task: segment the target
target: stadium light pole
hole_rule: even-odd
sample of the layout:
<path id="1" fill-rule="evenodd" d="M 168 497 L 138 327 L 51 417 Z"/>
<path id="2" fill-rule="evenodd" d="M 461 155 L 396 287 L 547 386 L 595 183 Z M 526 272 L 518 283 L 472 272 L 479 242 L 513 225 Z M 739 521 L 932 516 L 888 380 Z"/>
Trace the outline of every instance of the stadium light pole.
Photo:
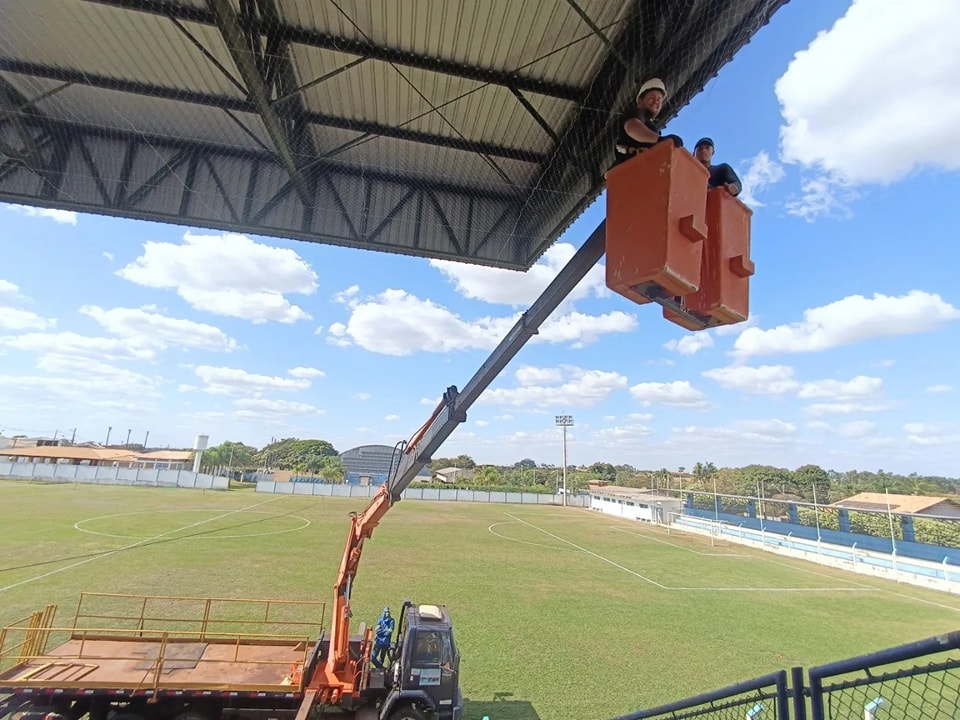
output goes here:
<path id="1" fill-rule="evenodd" d="M 567 506 L 567 428 L 574 425 L 573 417 L 570 415 L 557 415 L 555 418 L 555 424 L 563 429 L 563 466 L 562 470 L 563 484 L 563 498 L 562 505 Z"/>

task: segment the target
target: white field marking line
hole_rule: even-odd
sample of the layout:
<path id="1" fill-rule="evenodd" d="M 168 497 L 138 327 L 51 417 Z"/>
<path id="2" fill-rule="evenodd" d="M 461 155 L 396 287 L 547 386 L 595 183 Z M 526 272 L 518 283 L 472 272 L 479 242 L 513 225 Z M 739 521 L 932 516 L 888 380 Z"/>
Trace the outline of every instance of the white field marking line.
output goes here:
<path id="1" fill-rule="evenodd" d="M 93 517 L 77 521 L 74 525 L 75 530 L 93 535 L 128 540 L 136 536 L 130 536 L 107 533 L 88 529 L 80 526 L 86 523 L 118 517 L 143 515 L 164 512 L 170 513 L 197 512 L 217 512 L 216 510 L 202 509 L 165 509 L 161 510 L 147 510 L 123 513 L 119 513 Z M 265 532 L 253 533 L 238 535 L 224 535 L 184 538 L 186 540 L 211 540 L 251 538 L 282 534 L 299 531 L 309 526 L 311 521 L 300 516 L 285 515 L 273 515 L 274 518 L 287 517 L 300 520 L 303 524 L 298 527 Z M 245 511 L 251 514 L 272 515 L 266 511 Z"/>
<path id="2" fill-rule="evenodd" d="M 913 600 L 919 603 L 930 605 L 955 612 L 960 612 L 960 607 L 955 607 L 897 592 L 875 585 L 829 574 L 824 572 L 805 568 L 774 560 L 768 551 L 750 546 L 746 546 L 758 554 L 754 556 L 748 555 L 744 556 L 788 569 L 850 584 L 866 591 L 886 593 L 905 600 Z M 626 521 L 618 517 L 606 516 L 602 519 L 610 520 L 615 529 L 623 529 L 623 523 L 631 523 L 634 521 Z M 684 536 L 706 545 L 708 539 L 696 533 L 688 533 Z M 835 568 L 839 572 L 849 575 L 850 571 L 840 568 Z M 797 558 L 798 564 L 812 562 Z M 585 507 L 577 510 L 588 511 Z"/>
<path id="3" fill-rule="evenodd" d="M 575 550 L 570 548 L 560 547 L 556 545 L 548 545 L 509 537 L 493 530 L 493 529 L 499 525 L 515 525 L 517 522 L 498 522 L 488 526 L 488 531 L 495 536 L 508 541 L 540 547 L 555 550 L 567 552 L 578 552 Z"/>
<path id="4" fill-rule="evenodd" d="M 730 558 L 731 557 L 750 560 L 757 559 L 752 556 L 741 553 L 719 553 L 703 552 L 664 540 L 652 537 L 645 533 L 619 526 L 615 526 L 615 530 L 651 541 L 666 545 L 689 552 L 698 556 Z"/>
<path id="5" fill-rule="evenodd" d="M 248 507 L 229 512 L 179 528 L 100 554 L 79 561 L 61 568 L 50 571 L 0 588 L 0 593 L 65 571 L 96 560 L 108 557 L 119 552 L 134 548 L 176 533 L 235 514 L 244 512 L 271 502 L 281 499 L 287 496 L 278 496 L 255 504 Z"/>
<path id="6" fill-rule="evenodd" d="M 747 587 L 677 587 L 667 586 L 657 582 L 599 554 L 585 548 L 521 519 L 506 513 L 506 515 L 543 533 L 561 542 L 568 544 L 581 551 L 661 589 L 670 591 L 701 592 L 791 592 L 795 593 L 814 592 L 872 592 L 876 589 L 858 588 L 819 587 L 805 588 Z"/>

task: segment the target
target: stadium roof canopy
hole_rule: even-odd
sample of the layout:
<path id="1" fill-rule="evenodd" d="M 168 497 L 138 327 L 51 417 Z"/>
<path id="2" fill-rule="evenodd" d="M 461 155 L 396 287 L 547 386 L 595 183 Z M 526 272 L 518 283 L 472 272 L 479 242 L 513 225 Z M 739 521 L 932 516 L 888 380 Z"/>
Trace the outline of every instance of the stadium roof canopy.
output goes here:
<path id="1" fill-rule="evenodd" d="M 0 200 L 515 268 L 528 268 L 601 191 L 605 169 L 610 165 L 617 116 L 631 103 L 641 78 L 663 76 L 671 91 L 663 117 L 673 117 L 787 0 L 175 0 L 4 0 L 0 5 Z"/>

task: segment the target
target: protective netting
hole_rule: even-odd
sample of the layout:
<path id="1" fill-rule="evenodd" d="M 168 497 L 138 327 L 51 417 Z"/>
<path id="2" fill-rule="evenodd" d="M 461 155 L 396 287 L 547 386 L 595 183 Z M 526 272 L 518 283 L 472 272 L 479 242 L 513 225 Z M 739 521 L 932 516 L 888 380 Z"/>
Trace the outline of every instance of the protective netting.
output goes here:
<path id="1" fill-rule="evenodd" d="M 657 708 L 639 711 L 616 720 L 644 720 L 648 719 L 679 720 L 694 718 L 706 720 L 781 720 L 787 717 L 789 703 L 786 690 L 786 676 L 784 672 L 776 681 L 768 676 L 733 687 L 703 696 Z"/>
<path id="2" fill-rule="evenodd" d="M 621 114 L 633 101 L 640 79 L 658 74 L 671 92 L 660 120 L 670 119 L 787 0 L 490 0 L 423 0 L 401 3 L 357 0 L 5 0 L 0 7 L 0 200 L 90 211 L 514 267 L 528 267 L 601 191 Z"/>
<path id="3" fill-rule="evenodd" d="M 960 714 L 960 653 L 954 651 L 951 657 L 928 658 L 928 662 L 899 669 L 883 668 L 867 668 L 856 677 L 824 682 L 822 688 L 823 720 L 893 720 L 955 720 Z"/>

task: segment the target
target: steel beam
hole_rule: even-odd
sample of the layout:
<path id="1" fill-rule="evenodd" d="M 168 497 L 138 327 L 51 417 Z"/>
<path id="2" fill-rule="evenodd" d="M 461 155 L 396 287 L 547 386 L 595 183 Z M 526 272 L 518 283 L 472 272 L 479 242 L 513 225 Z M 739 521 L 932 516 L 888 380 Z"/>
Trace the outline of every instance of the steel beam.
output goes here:
<path id="1" fill-rule="evenodd" d="M 218 28 L 234 61 L 244 81 L 250 99 L 253 103 L 265 126 L 282 165 L 288 174 L 304 206 L 311 205 L 312 199 L 308 191 L 307 183 L 296 161 L 295 150 L 287 129 L 272 106 L 267 88 L 257 66 L 253 49 L 244 45 L 244 32 L 229 0 L 207 0 L 208 7 L 213 14 Z"/>
<path id="2" fill-rule="evenodd" d="M 167 87 L 88 73 L 75 70 L 10 59 L 0 58 L 0 70 L 26 76 L 60 80 L 68 83 L 216 108 L 224 110 L 258 114 L 258 107 L 246 98 Z M 342 129 L 412 142 L 485 154 L 533 163 L 542 164 L 547 160 L 547 155 L 503 146 L 493 143 L 469 141 L 460 138 L 406 129 L 374 122 L 349 119 L 311 111 L 305 110 L 300 112 L 304 121 L 312 125 Z M 276 113 L 283 115 L 285 104 L 292 98 L 288 95 L 272 103 Z M 527 110 L 533 110 L 534 116 L 555 139 L 557 137 L 530 105 Z"/>
<path id="3" fill-rule="evenodd" d="M 510 87 L 575 102 L 582 94 L 582 90 L 577 87 L 472 65 L 467 65 L 444 59 L 427 57 L 408 51 L 385 47 L 355 39 L 331 35 L 286 24 L 279 24 L 275 28 L 285 35 L 289 42 L 360 56 L 366 58 L 463 78 L 497 86 Z M 216 26 L 217 22 L 213 12 L 171 0 L 86 0 L 90 2 L 160 15 L 174 19 Z M 271 24 L 260 20 L 254 20 L 251 27 L 266 36 L 272 29 Z"/>

